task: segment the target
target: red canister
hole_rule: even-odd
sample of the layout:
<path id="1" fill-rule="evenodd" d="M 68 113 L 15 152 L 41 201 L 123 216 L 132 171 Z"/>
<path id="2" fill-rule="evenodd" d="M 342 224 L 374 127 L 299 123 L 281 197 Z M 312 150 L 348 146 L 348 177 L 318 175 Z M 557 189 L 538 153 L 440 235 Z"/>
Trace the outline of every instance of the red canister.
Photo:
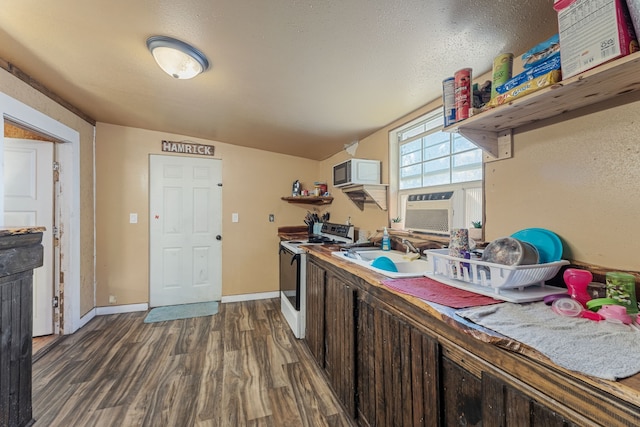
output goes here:
<path id="1" fill-rule="evenodd" d="M 456 112 L 456 122 L 462 120 L 469 118 L 469 111 L 471 104 L 471 76 L 472 68 L 464 68 L 457 71 L 454 75 L 455 108 Z"/>

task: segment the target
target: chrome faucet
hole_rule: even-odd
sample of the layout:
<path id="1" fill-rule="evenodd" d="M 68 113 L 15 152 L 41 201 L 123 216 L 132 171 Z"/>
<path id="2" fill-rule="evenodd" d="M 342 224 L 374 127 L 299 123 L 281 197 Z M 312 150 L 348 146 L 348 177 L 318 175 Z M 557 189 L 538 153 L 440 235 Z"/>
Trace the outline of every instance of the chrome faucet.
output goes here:
<path id="1" fill-rule="evenodd" d="M 360 254 L 352 248 L 348 248 L 348 249 L 341 248 L 341 251 L 345 251 L 346 253 L 345 255 L 350 258 L 360 260 L 362 260 L 362 258 Z"/>
<path id="2" fill-rule="evenodd" d="M 406 239 L 402 239 L 402 243 L 406 248 L 407 255 L 410 251 L 420 255 L 420 250 L 415 247 L 410 241 Z"/>

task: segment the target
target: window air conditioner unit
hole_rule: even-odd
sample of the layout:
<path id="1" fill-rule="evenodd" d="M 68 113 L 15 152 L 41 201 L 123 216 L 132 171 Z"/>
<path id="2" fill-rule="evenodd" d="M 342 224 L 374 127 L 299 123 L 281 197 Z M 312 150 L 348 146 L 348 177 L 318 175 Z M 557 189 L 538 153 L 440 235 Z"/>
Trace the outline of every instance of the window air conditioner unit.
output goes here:
<path id="1" fill-rule="evenodd" d="M 463 206 L 457 191 L 445 191 L 443 192 L 417 194 L 409 195 L 407 199 L 405 213 L 405 229 L 413 231 L 445 235 L 449 235 L 452 228 L 463 228 L 463 218 L 456 218 L 454 213 L 463 211 Z"/>

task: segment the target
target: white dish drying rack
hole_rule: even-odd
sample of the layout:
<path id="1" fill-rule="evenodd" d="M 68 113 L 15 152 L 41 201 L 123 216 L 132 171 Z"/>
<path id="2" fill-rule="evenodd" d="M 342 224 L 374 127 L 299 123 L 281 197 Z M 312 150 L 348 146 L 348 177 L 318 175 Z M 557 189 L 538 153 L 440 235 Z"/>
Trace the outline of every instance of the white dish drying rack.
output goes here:
<path id="1" fill-rule="evenodd" d="M 562 266 L 570 264 L 565 260 L 542 264 L 512 266 L 492 263 L 475 259 L 464 259 L 448 255 L 448 249 L 425 250 L 430 269 L 425 276 L 454 287 L 511 302 L 529 302 L 542 300 L 545 296 L 553 294 L 566 293 L 567 289 L 544 285 L 544 282 L 554 277 Z"/>

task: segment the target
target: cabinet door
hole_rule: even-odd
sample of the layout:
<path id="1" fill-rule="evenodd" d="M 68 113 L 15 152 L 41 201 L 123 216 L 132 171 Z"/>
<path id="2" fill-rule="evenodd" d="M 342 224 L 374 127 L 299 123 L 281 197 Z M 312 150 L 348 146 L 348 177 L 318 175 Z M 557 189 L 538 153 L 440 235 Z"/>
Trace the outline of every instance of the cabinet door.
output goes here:
<path id="1" fill-rule="evenodd" d="M 326 277 L 325 312 L 325 369 L 330 383 L 339 399 L 343 404 L 351 417 L 355 417 L 355 290 L 348 282 L 328 272 Z"/>
<path id="2" fill-rule="evenodd" d="M 324 368 L 325 364 L 324 354 L 325 310 L 325 270 L 313 262 L 307 262 L 306 287 L 306 324 L 305 339 L 310 350 L 320 367 Z"/>
<path id="3" fill-rule="evenodd" d="M 478 427 L 483 426 L 482 417 L 481 392 L 482 390 L 480 378 L 447 357 L 442 357 L 442 388 L 443 410 L 443 425 L 448 426 L 461 426 Z"/>
<path id="4" fill-rule="evenodd" d="M 541 427 L 576 427 L 576 425 L 568 421 L 563 417 L 501 380 L 487 372 L 483 372 L 482 379 L 483 400 L 482 405 L 483 427 L 499 426 L 528 427 L 536 426 Z"/>
<path id="5" fill-rule="evenodd" d="M 357 401 L 358 417 L 362 424 L 373 426 L 439 426 L 438 361 L 438 344 L 436 340 L 427 336 L 383 310 L 373 306 L 359 299 L 358 303 L 357 366 Z"/>

